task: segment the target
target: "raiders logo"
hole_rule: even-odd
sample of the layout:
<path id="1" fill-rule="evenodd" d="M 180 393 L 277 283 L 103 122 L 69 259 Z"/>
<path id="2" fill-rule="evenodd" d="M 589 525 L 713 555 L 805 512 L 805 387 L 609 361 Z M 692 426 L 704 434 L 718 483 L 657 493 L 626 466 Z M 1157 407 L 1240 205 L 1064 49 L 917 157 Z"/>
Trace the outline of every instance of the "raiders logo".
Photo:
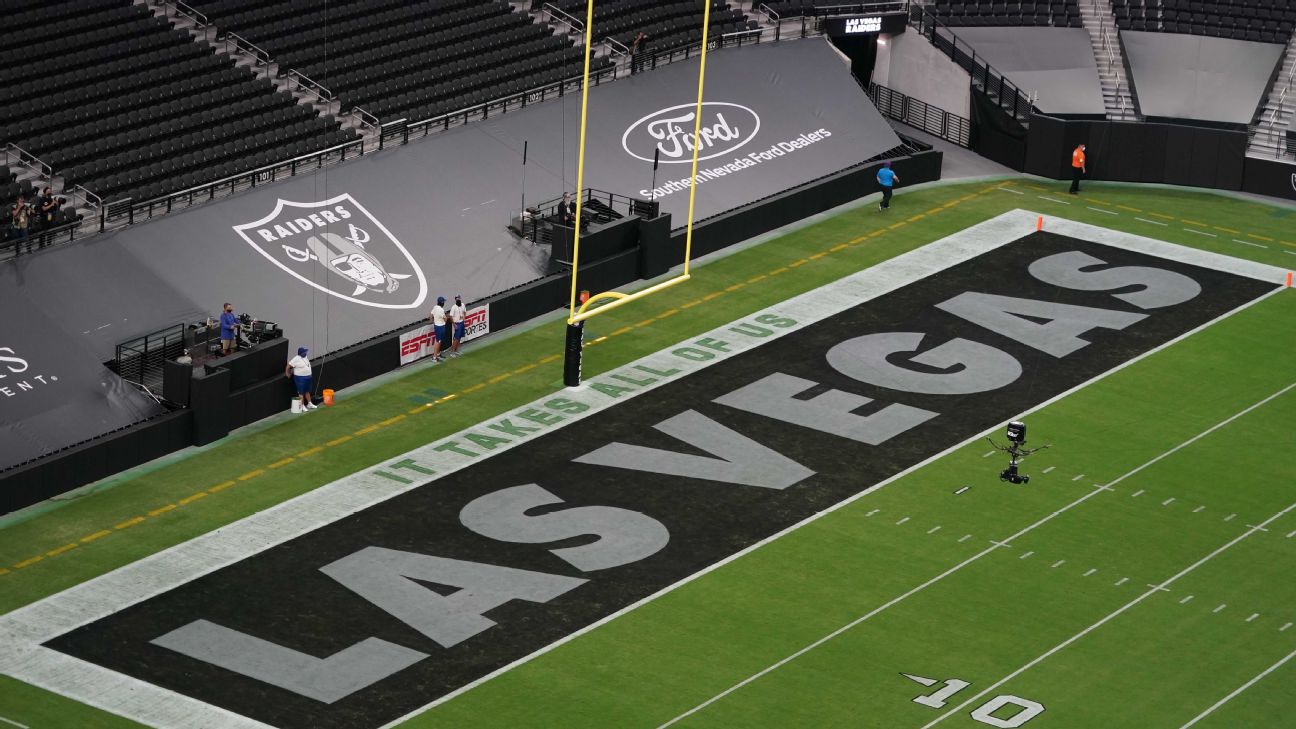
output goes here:
<path id="1" fill-rule="evenodd" d="M 317 289 L 354 303 L 381 308 L 402 309 L 419 307 L 427 296 L 427 281 L 416 261 L 396 237 L 347 192 L 324 201 L 308 202 L 277 201 L 275 209 L 265 218 L 231 227 L 239 236 L 261 254 L 292 276 Z"/>

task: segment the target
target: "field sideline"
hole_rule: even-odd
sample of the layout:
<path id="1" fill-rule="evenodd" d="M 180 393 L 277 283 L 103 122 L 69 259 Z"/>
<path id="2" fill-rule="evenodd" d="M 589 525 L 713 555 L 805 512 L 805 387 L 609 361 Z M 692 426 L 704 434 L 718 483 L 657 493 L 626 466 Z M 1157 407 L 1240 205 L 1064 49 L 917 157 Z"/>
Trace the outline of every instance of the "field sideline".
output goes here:
<path id="1" fill-rule="evenodd" d="M 981 488 L 942 514 L 946 485 L 971 468 L 984 475 L 983 449 L 972 446 L 912 475 L 912 485 L 876 494 L 411 722 L 415 726 L 514 725 L 547 713 L 546 725 L 655 725 L 674 717 L 848 621 L 864 606 L 904 592 L 915 578 L 1034 521 L 1021 515 L 1057 508 L 1080 494 L 1069 490 Z M 680 723 L 686 726 L 749 726 L 755 721 L 859 726 L 868 712 L 897 711 L 876 726 L 919 726 L 942 715 L 909 699 L 926 691 L 899 673 L 972 681 L 950 708 L 999 679 L 994 667 L 1026 661 L 1154 585 L 1282 508 L 1284 464 L 1258 459 L 1247 463 L 1246 490 L 1225 494 L 1247 446 L 1287 431 L 1296 420 L 1290 397 L 1279 397 L 1142 473 L 1143 491 L 1068 530 L 1048 530 L 1048 542 L 1014 544 L 1014 555 L 992 554 L 970 572 L 1013 595 L 998 603 L 968 576 L 954 578 L 960 601 L 930 600 L 842 637 L 843 643 L 904 634 L 886 650 L 904 666 L 843 659 L 837 643 L 762 680 L 763 690 L 741 690 Z M 557 389 L 561 323 L 553 322 L 476 349 L 448 366 L 419 368 L 356 394 L 342 393 L 341 405 L 308 418 L 274 423 L 60 504 L 6 518 L 0 548 L 0 610 L 11 610 Z M 1013 208 L 1022 207 L 1289 268 L 1296 259 L 1289 209 L 1183 191 L 1094 185 L 1084 197 L 1061 200 L 1057 188 L 1022 179 L 933 187 L 901 195 L 887 218 L 866 205 L 708 264 L 675 300 L 651 299 L 591 322 L 585 372 L 591 375 Z M 1293 344 L 1279 333 L 1290 330 L 1293 298 L 1285 292 L 1047 409 L 1031 424 L 1068 443 L 1037 463 L 1077 479 L 1075 489 L 1106 482 L 1287 386 Z M 1159 589 L 1133 609 L 1118 648 L 1144 642 L 1163 667 L 1200 659 L 1199 653 L 1156 655 L 1159 631 L 1201 632 L 1228 646 L 1196 689 L 1118 674 L 1107 651 L 1078 647 L 1081 681 L 1023 675 L 1022 697 L 1064 684 L 1077 698 L 1117 686 L 1166 705 L 1208 707 L 1291 651 L 1295 633 L 1271 624 L 1294 603 L 1290 589 L 1241 590 L 1256 606 L 1233 623 L 1235 581 L 1263 583 L 1244 573 L 1256 561 L 1291 567 L 1296 541 L 1278 541 L 1295 527 L 1287 515 L 1182 580 L 1201 583 L 1178 615 Z M 974 616 L 985 635 L 1007 636 L 1028 608 L 1135 564 L 1144 572 L 1109 590 L 1077 593 L 1071 610 L 1014 645 L 980 644 L 966 666 L 933 666 L 931 637 Z M 85 726 L 130 725 L 7 680 L 0 684 L 0 715 L 34 727 L 72 722 Z M 1291 674 L 1287 663 L 1196 726 L 1272 726 L 1248 721 L 1295 707 L 1257 689 Z M 1031 726 L 1093 726 L 1112 706 L 1097 705 L 1086 715 L 1047 713 Z M 984 726 L 959 714 L 940 721 L 941 726 Z M 1201 517 L 1202 527 L 1183 539 L 1185 514 Z M 812 703 L 826 712 L 811 719 L 797 712 Z M 867 564 L 868 586 L 850 579 Z M 1118 534 L 1111 544 L 1085 537 Z M 898 513 L 885 530 L 872 524 Z M 712 666 L 718 650 L 732 661 Z M 956 541 L 976 529 L 976 540 Z"/>

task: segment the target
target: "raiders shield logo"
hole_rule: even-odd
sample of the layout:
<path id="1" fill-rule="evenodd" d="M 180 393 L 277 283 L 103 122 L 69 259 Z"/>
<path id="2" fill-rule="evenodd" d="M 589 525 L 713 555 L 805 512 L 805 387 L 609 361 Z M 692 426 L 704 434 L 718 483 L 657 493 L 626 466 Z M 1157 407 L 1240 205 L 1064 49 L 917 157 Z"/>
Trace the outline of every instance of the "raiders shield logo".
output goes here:
<path id="1" fill-rule="evenodd" d="M 233 230 L 252 247 L 280 268 L 310 286 L 343 299 L 367 306 L 395 309 L 417 308 L 425 301 L 428 284 L 418 264 L 397 238 L 347 192 L 327 200 L 314 202 L 293 202 L 280 199 L 269 215 L 256 221 L 233 226 Z"/>

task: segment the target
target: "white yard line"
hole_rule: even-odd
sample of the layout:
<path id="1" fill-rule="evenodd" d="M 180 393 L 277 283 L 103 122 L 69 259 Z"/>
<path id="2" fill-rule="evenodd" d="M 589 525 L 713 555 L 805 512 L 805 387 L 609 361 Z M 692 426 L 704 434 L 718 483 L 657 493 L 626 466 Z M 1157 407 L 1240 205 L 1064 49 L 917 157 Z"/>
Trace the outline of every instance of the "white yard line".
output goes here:
<path id="1" fill-rule="evenodd" d="M 1158 585 L 1154 586 L 1129 602 L 1009 674 L 953 708 L 924 725 L 921 729 L 928 729 L 963 710 L 1014 678 L 1042 662 L 1134 607 L 1159 591 L 1165 590 L 1172 584 L 1255 533 L 1257 529 L 1252 527 Z M 1295 502 L 1268 518 L 1261 526 L 1268 525 L 1296 508 Z"/>
<path id="2" fill-rule="evenodd" d="M 1090 210 L 1097 212 L 1114 216 L 1119 216 L 1119 213 L 1089 206 L 1085 206 Z"/>
<path id="3" fill-rule="evenodd" d="M 1026 527 L 1000 542 L 996 543 L 870 611 L 735 684 L 679 715 L 660 725 L 658 729 L 671 726 L 705 708 L 866 621 L 878 614 L 956 573 L 999 548 L 999 544 L 1007 544 L 1047 523 L 1106 490 L 1095 489 Z M 1293 383 L 1249 406 L 1129 471 L 1108 484 L 1113 486 L 1222 428 L 1296 387 Z M 971 537 L 969 533 L 959 540 L 961 542 Z M 1062 560 L 1052 566 L 1057 567 L 1066 561 Z"/>
<path id="4" fill-rule="evenodd" d="M 0 722 L 17 727 L 21 729 L 31 729 L 28 726 L 2 716 L 0 716 Z"/>
<path id="5" fill-rule="evenodd" d="M 1296 651 L 1293 651 L 1268 668 L 1225 696 L 1191 720 L 1180 727 L 1180 729 L 1188 729 L 1206 717 L 1268 675 L 1282 666 L 1296 656 Z"/>
<path id="6" fill-rule="evenodd" d="M 1156 225 L 1164 227 L 1168 227 L 1167 223 L 1152 220 L 1139 217 L 1134 218 L 1139 221 Z"/>
<path id="7" fill-rule="evenodd" d="M 1184 231 L 1192 233 L 1199 235 L 1213 238 L 1218 237 L 1216 234 L 1210 233 L 1189 228 L 1183 228 Z"/>

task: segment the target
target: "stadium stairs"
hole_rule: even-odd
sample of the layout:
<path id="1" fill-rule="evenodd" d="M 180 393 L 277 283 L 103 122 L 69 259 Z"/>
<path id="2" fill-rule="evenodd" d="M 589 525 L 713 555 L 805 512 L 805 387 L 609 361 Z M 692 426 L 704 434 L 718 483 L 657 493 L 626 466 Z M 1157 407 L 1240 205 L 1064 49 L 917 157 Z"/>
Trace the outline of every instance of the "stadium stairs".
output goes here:
<path id="1" fill-rule="evenodd" d="M 1110 0 L 1080 0 L 1080 18 L 1089 35 L 1098 69 L 1101 88 L 1108 119 L 1116 121 L 1140 121 L 1135 97 L 1128 81 L 1123 50 L 1120 43 Z"/>
<path id="2" fill-rule="evenodd" d="M 1288 41 L 1279 73 L 1269 91 L 1259 116 L 1257 129 L 1251 138 L 1248 149 L 1248 156 L 1291 160 L 1296 158 L 1291 151 L 1286 140 L 1286 131 L 1296 123 L 1296 35 L 1293 35 Z"/>

